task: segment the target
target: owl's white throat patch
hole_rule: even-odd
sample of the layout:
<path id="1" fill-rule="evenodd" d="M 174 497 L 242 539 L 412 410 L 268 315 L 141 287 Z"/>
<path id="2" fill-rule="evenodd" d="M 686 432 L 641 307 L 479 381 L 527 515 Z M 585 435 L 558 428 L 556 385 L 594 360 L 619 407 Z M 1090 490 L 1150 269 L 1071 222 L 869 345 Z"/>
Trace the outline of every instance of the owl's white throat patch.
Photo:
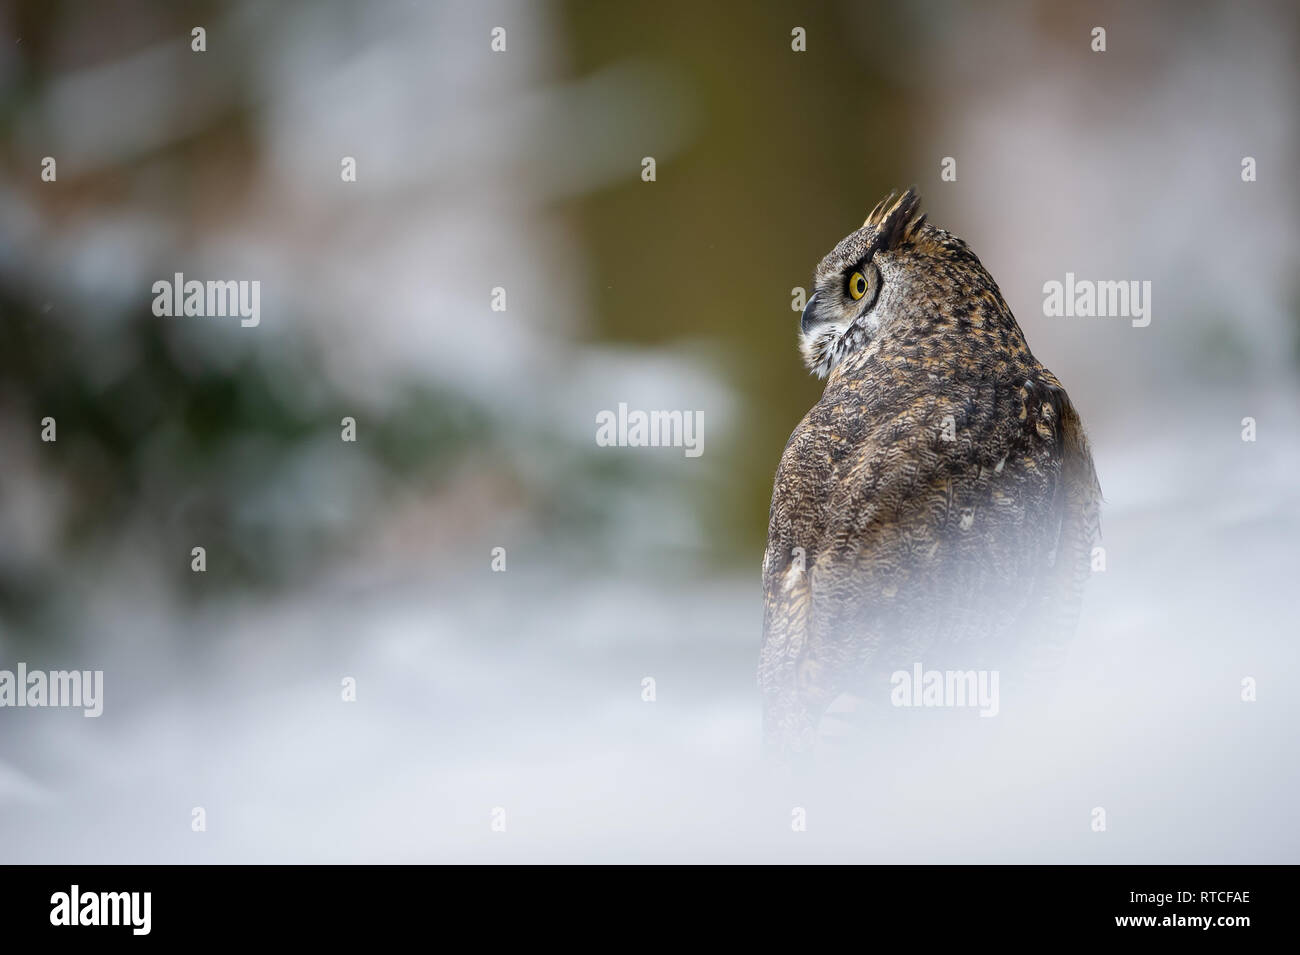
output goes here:
<path id="1" fill-rule="evenodd" d="M 863 321 L 859 320 L 847 326 L 841 323 L 831 322 L 820 324 L 807 333 L 800 333 L 800 349 L 807 367 L 820 378 L 824 378 L 849 354 L 861 347 L 870 335 Z"/>

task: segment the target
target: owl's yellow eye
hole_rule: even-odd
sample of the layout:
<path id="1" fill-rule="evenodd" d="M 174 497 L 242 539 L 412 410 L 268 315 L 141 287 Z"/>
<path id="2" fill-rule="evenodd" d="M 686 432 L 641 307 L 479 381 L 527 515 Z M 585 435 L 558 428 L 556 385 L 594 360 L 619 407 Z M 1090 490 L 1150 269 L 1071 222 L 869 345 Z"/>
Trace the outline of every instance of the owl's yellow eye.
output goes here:
<path id="1" fill-rule="evenodd" d="M 859 300 L 866 294 L 867 288 L 867 281 L 864 275 L 860 272 L 855 272 L 850 276 L 848 285 L 849 293 L 854 301 Z"/>

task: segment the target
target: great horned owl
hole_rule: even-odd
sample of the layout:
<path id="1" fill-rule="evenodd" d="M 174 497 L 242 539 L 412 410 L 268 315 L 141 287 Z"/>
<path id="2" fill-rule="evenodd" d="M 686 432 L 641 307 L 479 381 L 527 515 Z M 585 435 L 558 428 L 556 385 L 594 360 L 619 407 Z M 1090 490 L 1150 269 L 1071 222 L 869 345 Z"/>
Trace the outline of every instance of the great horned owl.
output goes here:
<path id="1" fill-rule="evenodd" d="M 765 616 L 758 678 L 764 701 L 764 738 L 770 747 L 786 753 L 806 751 L 816 744 L 818 722 L 840 694 L 889 696 L 888 674 L 920 663 L 940 669 L 1008 668 L 1060 646 L 1074 626 L 1099 524 L 1100 489 L 1079 417 L 1057 378 L 1035 359 L 994 281 L 964 241 L 925 222 L 916 193 L 889 196 L 820 262 L 801 322 L 799 344 L 808 367 L 828 381 L 823 395 L 792 433 L 777 469 L 764 564 Z"/>

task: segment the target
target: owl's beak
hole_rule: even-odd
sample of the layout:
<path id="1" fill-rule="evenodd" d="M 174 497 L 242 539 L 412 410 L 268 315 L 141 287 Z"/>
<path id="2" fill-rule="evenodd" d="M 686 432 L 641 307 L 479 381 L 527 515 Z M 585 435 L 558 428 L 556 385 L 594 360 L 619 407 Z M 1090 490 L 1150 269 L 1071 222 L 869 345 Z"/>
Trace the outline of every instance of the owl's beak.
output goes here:
<path id="1" fill-rule="evenodd" d="M 820 322 L 817 313 L 818 301 L 817 303 L 818 293 L 814 293 L 807 301 L 801 317 L 801 331 L 806 334 L 813 327 Z"/>

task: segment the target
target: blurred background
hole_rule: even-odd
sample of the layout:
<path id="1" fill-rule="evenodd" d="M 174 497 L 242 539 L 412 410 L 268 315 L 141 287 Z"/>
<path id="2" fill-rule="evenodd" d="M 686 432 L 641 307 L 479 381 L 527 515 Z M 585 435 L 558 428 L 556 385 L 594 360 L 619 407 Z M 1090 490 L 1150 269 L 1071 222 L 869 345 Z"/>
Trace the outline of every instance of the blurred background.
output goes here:
<path id="1" fill-rule="evenodd" d="M 1300 530 L 1300 303 L 1296 177 L 1299 16 L 1294 3 L 816 3 L 340 2 L 0 2 L 0 669 L 104 669 L 105 712 L 0 709 L 0 861 L 1032 861 L 1297 862 L 1296 540 Z M 1102 518 L 1109 565 L 1091 584 L 1069 675 L 1048 720 L 933 712 L 884 732 L 869 764 L 820 783 L 776 778 L 758 759 L 759 572 L 773 472 L 787 436 L 821 391 L 797 359 L 793 291 L 883 195 L 915 183 L 934 223 L 966 238 L 1000 284 L 1036 355 L 1063 380 L 1089 429 L 1106 502 Z M 1066 275 L 1152 282 L 1152 323 L 1043 317 L 1043 286 Z M 261 281 L 261 322 L 154 316 L 153 282 L 185 277 Z M 596 413 L 619 406 L 699 411 L 705 451 L 597 447 Z M 809 806 L 809 831 L 791 838 L 790 806 Z M 1116 820 L 1104 835 L 1088 829 L 1095 805 Z M 1258 703 L 1239 700 L 1246 676 L 1260 683 Z M 206 548 L 207 572 L 191 572 L 192 547 Z M 356 418 L 356 443 L 339 440 L 343 417 Z M 42 418 L 57 420 L 57 442 L 41 442 Z M 1241 441 L 1244 417 L 1257 419 L 1258 441 Z M 206 809 L 207 832 L 191 831 L 192 808 Z"/>

